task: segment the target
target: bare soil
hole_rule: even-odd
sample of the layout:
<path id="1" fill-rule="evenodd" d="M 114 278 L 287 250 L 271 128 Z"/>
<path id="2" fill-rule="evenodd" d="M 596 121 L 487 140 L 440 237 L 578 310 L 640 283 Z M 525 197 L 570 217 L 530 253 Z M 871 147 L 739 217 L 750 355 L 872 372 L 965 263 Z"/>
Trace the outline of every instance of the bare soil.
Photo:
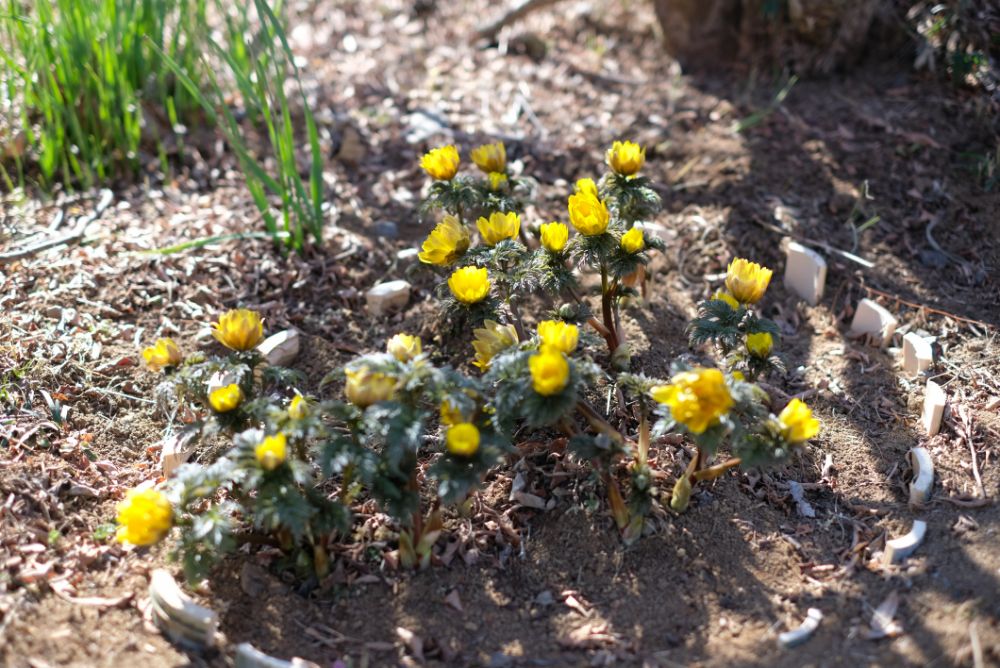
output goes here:
<path id="1" fill-rule="evenodd" d="M 318 2 L 295 16 L 291 36 L 320 116 L 329 151 L 331 223 L 327 242 L 304 257 L 284 257 L 263 241 L 245 240 L 162 257 L 141 252 L 213 234 L 256 229 L 259 221 L 228 156 L 207 151 L 178 163 L 174 177 L 113 188 L 115 201 L 79 246 L 55 249 L 0 268 L 0 601 L 0 662 L 13 667 L 231 665 L 234 645 L 246 641 L 281 658 L 297 656 L 327 665 L 575 666 L 580 665 L 1000 665 L 1000 465 L 1000 344 L 1000 200 L 981 188 L 972 162 L 996 141 L 974 95 L 913 74 L 907 60 L 872 63 L 848 75 L 796 84 L 785 102 L 740 133 L 732 125 L 768 108 L 781 82 L 756 73 L 726 80 L 683 77 L 660 53 L 651 9 L 638 3 L 561 3 L 501 33 L 499 45 L 468 45 L 475 22 L 498 11 L 492 2 L 412 3 Z M 185 350 L 211 348 L 206 326 L 222 309 L 243 304 L 263 311 L 270 331 L 295 326 L 307 336 L 297 365 L 313 392 L 326 373 L 399 331 L 417 332 L 444 357 L 460 361 L 467 342 L 441 339 L 428 269 L 400 264 L 395 252 L 419 242 L 431 227 L 414 213 L 424 181 L 416 160 L 427 147 L 449 139 L 465 148 L 497 136 L 540 186 L 525 221 L 561 219 L 572 180 L 596 173 L 610 140 L 629 136 L 648 146 L 646 172 L 661 185 L 669 250 L 656 261 L 650 302 L 627 311 L 626 332 L 635 349 L 634 368 L 663 377 L 677 355 L 707 356 L 687 346 L 684 326 L 734 254 L 754 258 L 777 270 L 763 308 L 781 325 L 788 373 L 768 379 L 774 397 L 805 393 L 824 426 L 804 455 L 784 468 L 734 472 L 697 491 L 688 513 L 655 515 L 652 534 L 625 549 L 614 528 L 597 481 L 564 457 L 545 434 L 526 435 L 508 464 L 491 473 L 469 516 L 449 515 L 436 566 L 419 573 L 398 573 L 384 562 L 388 521 L 370 502 L 357 507 L 357 542 L 336 547 L 333 576 L 319 583 L 296 576 L 273 550 L 244 547 L 193 595 L 220 613 L 225 641 L 218 650 L 198 654 L 170 644 L 142 617 L 150 568 L 171 567 L 169 545 L 129 552 L 107 539 L 115 504 L 127 488 L 158 476 L 158 444 L 167 425 L 150 400 L 154 379 L 139 366 L 141 346 L 160 335 L 174 336 Z M 927 439 L 919 423 L 924 381 L 904 376 L 894 353 L 845 336 L 855 303 L 873 297 L 895 312 L 902 328 L 934 335 L 938 359 L 930 376 L 945 386 L 951 403 L 940 435 Z M 819 307 L 804 307 L 782 288 L 782 238 L 788 236 L 823 243 L 875 263 L 870 268 L 831 252 L 827 294 Z M 72 217 L 93 208 L 96 193 L 6 202 L 0 216 L 11 249 L 44 232 L 60 208 Z M 364 311 L 364 289 L 386 276 L 413 281 L 415 294 L 405 312 L 377 320 Z M 908 507 L 906 451 L 929 446 L 938 471 L 933 500 L 920 510 Z M 927 541 L 903 565 L 884 569 L 877 559 L 886 539 L 906 533 L 915 518 L 928 521 Z M 775 635 L 798 625 L 812 606 L 826 615 L 814 637 L 796 649 L 779 649 Z M 540 513 L 507 500 L 515 471 L 554 509 Z M 898 596 L 893 637 L 869 639 L 874 608 Z M 674 441 L 663 439 L 652 453 L 667 482 L 684 461 Z M 799 515 L 787 482 L 802 482 L 816 518 Z M 377 223 L 395 221 L 398 238 L 376 237 Z"/>

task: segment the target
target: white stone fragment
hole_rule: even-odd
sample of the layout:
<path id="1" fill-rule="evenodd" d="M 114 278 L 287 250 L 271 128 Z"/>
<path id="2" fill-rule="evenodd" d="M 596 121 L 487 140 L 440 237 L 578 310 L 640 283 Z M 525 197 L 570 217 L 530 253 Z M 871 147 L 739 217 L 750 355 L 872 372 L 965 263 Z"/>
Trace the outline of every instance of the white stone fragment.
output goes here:
<path id="1" fill-rule="evenodd" d="M 297 329 L 289 329 L 270 336 L 257 346 L 257 350 L 265 359 L 269 365 L 284 367 L 289 365 L 297 356 L 300 350 L 300 335 Z"/>
<path id="2" fill-rule="evenodd" d="M 159 461 L 164 477 L 170 477 L 174 470 L 188 461 L 195 449 L 188 447 L 195 432 L 182 431 L 165 438 L 162 442 Z"/>
<path id="3" fill-rule="evenodd" d="M 896 318 L 886 309 L 872 300 L 866 298 L 861 300 L 857 306 L 850 330 L 851 336 L 859 336 L 865 334 L 870 334 L 880 341 L 880 345 L 884 346 L 893 336 L 897 323 Z"/>
<path id="4" fill-rule="evenodd" d="M 411 286 L 406 280 L 395 280 L 377 285 L 370 289 L 366 294 L 367 305 L 372 315 L 384 315 L 403 308 L 409 301 Z"/>
<path id="5" fill-rule="evenodd" d="M 927 436 L 932 436 L 938 433 L 947 401 L 947 395 L 944 390 L 938 383 L 929 380 L 926 384 L 922 418 L 923 425 Z"/>
<path id="6" fill-rule="evenodd" d="M 200 647 L 208 647 L 214 645 L 218 624 L 218 616 L 214 611 L 198 605 L 185 595 L 169 572 L 163 569 L 155 569 L 151 575 L 149 589 L 152 617 L 155 624 L 174 641 L 183 642 Z"/>
<path id="7" fill-rule="evenodd" d="M 908 457 L 914 476 L 910 484 L 910 504 L 918 506 L 927 503 L 930 498 L 934 480 L 934 467 L 929 451 L 922 447 L 915 447 L 910 450 Z"/>
<path id="8" fill-rule="evenodd" d="M 239 384 L 239 377 L 234 371 L 218 371 L 211 376 L 207 382 L 207 393 L 210 394 L 214 391 L 232 384 Z"/>
<path id="9" fill-rule="evenodd" d="M 827 269 L 826 261 L 819 253 L 796 242 L 790 241 L 786 250 L 787 257 L 784 278 L 784 284 L 788 289 L 814 307 L 822 298 L 824 292 Z"/>
<path id="10" fill-rule="evenodd" d="M 929 341 L 914 332 L 909 332 L 903 338 L 903 344 L 902 351 L 904 372 L 910 375 L 915 375 L 920 373 L 929 368 L 933 361 L 933 350 Z"/>
<path id="11" fill-rule="evenodd" d="M 408 248 L 397 251 L 397 260 L 403 265 L 409 264 L 417 260 L 419 255 L 419 250 L 416 248 Z"/>
<path id="12" fill-rule="evenodd" d="M 778 639 L 779 646 L 786 648 L 794 647 L 803 643 L 816 631 L 823 616 L 822 611 L 816 608 L 809 608 L 806 617 L 798 628 L 779 634 Z"/>
<path id="13" fill-rule="evenodd" d="M 887 541 L 885 550 L 883 554 L 883 564 L 887 566 L 901 561 L 911 555 L 917 549 L 924 539 L 926 533 L 927 525 L 925 521 L 921 520 L 915 520 L 910 532 L 898 538 Z"/>
<path id="14" fill-rule="evenodd" d="M 249 643 L 244 642 L 237 646 L 235 656 L 235 668 L 319 668 L 315 663 L 301 659 L 297 657 L 287 661 L 273 657 L 262 652 Z"/>
<path id="15" fill-rule="evenodd" d="M 644 222 L 642 223 L 637 223 L 636 226 L 640 227 L 646 236 L 651 237 L 658 238 L 664 241 L 670 241 L 671 234 L 665 226 L 661 224 L 653 222 Z"/>

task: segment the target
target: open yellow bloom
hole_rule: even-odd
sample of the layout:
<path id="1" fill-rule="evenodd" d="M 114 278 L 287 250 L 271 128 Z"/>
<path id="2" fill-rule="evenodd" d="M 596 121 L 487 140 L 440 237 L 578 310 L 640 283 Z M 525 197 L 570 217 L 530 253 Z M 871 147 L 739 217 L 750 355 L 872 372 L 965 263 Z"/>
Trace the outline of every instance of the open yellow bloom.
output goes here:
<path id="1" fill-rule="evenodd" d="M 490 289 L 490 281 L 487 269 L 473 266 L 467 266 L 455 270 L 448 280 L 448 286 L 453 296 L 460 302 L 467 305 L 471 305 L 479 302 L 486 298 Z"/>
<path id="2" fill-rule="evenodd" d="M 734 297 L 724 290 L 720 289 L 715 292 L 710 298 L 710 302 L 716 300 L 723 301 L 728 304 L 731 308 L 735 310 L 739 308 L 740 304 Z"/>
<path id="3" fill-rule="evenodd" d="M 532 378 L 532 385 L 535 392 L 544 396 L 549 396 L 560 393 L 568 384 L 570 375 L 570 368 L 566 356 L 554 349 L 544 349 L 529 358 L 529 368 Z"/>
<path id="4" fill-rule="evenodd" d="M 255 447 L 255 455 L 258 462 L 265 471 L 272 471 L 279 466 L 285 461 L 287 454 L 287 445 L 286 436 L 282 433 L 265 437 L 263 441 Z"/>
<path id="5" fill-rule="evenodd" d="M 173 512 L 165 494 L 152 488 L 140 491 L 134 489 L 127 492 L 125 499 L 117 505 L 117 527 L 116 538 L 119 542 L 140 546 L 147 546 L 159 542 L 169 531 L 172 524 Z"/>
<path id="6" fill-rule="evenodd" d="M 570 196 L 568 206 L 570 221 L 576 230 L 585 236 L 592 236 L 603 234 L 607 229 L 610 217 L 609 212 L 605 203 L 589 192 L 580 192 Z"/>
<path id="7" fill-rule="evenodd" d="M 504 143 L 501 140 L 494 143 L 485 144 L 475 148 L 469 153 L 472 160 L 480 170 L 487 174 L 496 173 L 504 173 L 506 169 L 506 152 Z"/>
<path id="8" fill-rule="evenodd" d="M 790 401 L 778 416 L 781 427 L 781 432 L 784 439 L 790 443 L 800 443 L 812 438 L 819 433 L 820 425 L 819 421 L 813 417 L 811 409 L 801 399 L 795 398 Z"/>
<path id="9" fill-rule="evenodd" d="M 229 412 L 237 408 L 243 400 L 243 392 L 238 384 L 229 384 L 215 389 L 210 392 L 208 398 L 211 408 L 218 413 L 224 413 Z"/>
<path id="10" fill-rule="evenodd" d="M 718 423 L 720 417 L 726 414 L 734 403 L 726 384 L 724 375 L 719 369 L 699 368 L 675 374 L 669 385 L 658 386 L 651 388 L 651 395 L 654 400 L 669 407 L 674 420 L 686 426 L 689 431 L 695 434 L 704 433 L 706 429 Z"/>
<path id="11" fill-rule="evenodd" d="M 422 353 L 422 343 L 420 337 L 402 333 L 398 333 L 389 339 L 387 343 L 387 352 L 399 361 L 404 362 L 410 361 Z"/>
<path id="12" fill-rule="evenodd" d="M 588 194 L 595 198 L 599 199 L 599 194 L 597 186 L 593 179 L 589 178 L 581 178 L 575 182 L 576 192 L 579 193 Z"/>
<path id="13" fill-rule="evenodd" d="M 741 258 L 733 259 L 727 269 L 726 286 L 728 290 L 737 301 L 744 304 L 754 304 L 762 298 L 772 277 L 772 271 L 760 265 Z"/>
<path id="14" fill-rule="evenodd" d="M 491 191 L 498 191 L 504 187 L 508 182 L 508 178 L 506 174 L 502 172 L 489 172 L 488 177 Z"/>
<path id="15" fill-rule="evenodd" d="M 502 325 L 492 320 L 486 320 L 483 328 L 473 329 L 474 339 L 472 344 L 476 352 L 473 364 L 484 372 L 489 366 L 492 358 L 504 350 L 518 343 L 518 337 L 517 332 L 513 325 Z"/>
<path id="16" fill-rule="evenodd" d="M 446 435 L 446 444 L 448 452 L 454 455 L 462 457 L 470 457 L 475 454 L 478 450 L 480 442 L 480 434 L 478 429 L 474 424 L 463 422 L 449 426 Z"/>
<path id="17" fill-rule="evenodd" d="M 634 227 L 622 236 L 620 243 L 622 249 L 631 254 L 637 253 L 643 250 L 645 246 L 643 233 L 641 229 Z"/>
<path id="18" fill-rule="evenodd" d="M 553 320 L 539 322 L 537 330 L 542 343 L 542 349 L 549 349 L 568 354 L 576 349 L 578 342 L 579 328 L 574 324 Z"/>
<path id="19" fill-rule="evenodd" d="M 457 174 L 460 162 L 460 157 L 457 148 L 453 145 L 447 145 L 431 150 L 420 159 L 420 165 L 434 180 L 449 181 Z"/>
<path id="20" fill-rule="evenodd" d="M 471 242 L 469 231 L 453 215 L 444 217 L 434 228 L 422 245 L 422 249 L 418 256 L 420 262 L 441 266 L 446 266 L 452 264 L 468 250 Z"/>
<path id="21" fill-rule="evenodd" d="M 464 417 L 460 409 L 447 398 L 441 401 L 439 409 L 441 422 L 446 425 L 453 425 L 464 422 Z"/>
<path id="22" fill-rule="evenodd" d="M 311 410 L 307 399 L 300 394 L 296 394 L 290 402 L 287 411 L 289 416 L 293 419 L 303 419 L 309 415 Z"/>
<path id="23" fill-rule="evenodd" d="M 148 367 L 152 371 L 158 371 L 165 367 L 170 367 L 177 366 L 183 359 L 181 352 L 175 342 L 170 338 L 159 338 L 153 346 L 145 348 L 142 352 L 143 357 Z"/>
<path id="24" fill-rule="evenodd" d="M 773 338 L 771 334 L 767 332 L 755 332 L 747 335 L 746 344 L 746 348 L 753 356 L 761 358 L 767 358 L 771 351 L 773 346 Z"/>
<path id="25" fill-rule="evenodd" d="M 249 351 L 256 347 L 264 337 L 263 330 L 263 320 L 257 312 L 247 309 L 234 309 L 222 314 L 213 326 L 212 336 L 226 347 L 236 351 Z"/>
<path id="26" fill-rule="evenodd" d="M 540 225 L 540 238 L 542 246 L 548 251 L 554 253 L 559 253 L 565 248 L 568 241 L 569 231 L 568 227 L 564 224 L 559 222 L 551 222 Z"/>
<path id="27" fill-rule="evenodd" d="M 480 217 L 477 222 L 477 227 L 485 244 L 492 246 L 504 240 L 517 238 L 520 228 L 520 216 L 515 212 L 504 213 L 500 212 L 493 212 L 488 219 Z"/>
<path id="28" fill-rule="evenodd" d="M 378 402 L 391 400 L 394 396 L 397 384 L 397 380 L 393 377 L 383 373 L 373 372 L 366 367 L 362 367 L 356 370 L 345 369 L 346 380 L 344 392 L 347 399 L 356 406 L 363 409 Z"/>
<path id="29" fill-rule="evenodd" d="M 611 148 L 606 152 L 606 162 L 613 171 L 622 176 L 630 176 L 636 174 L 643 166 L 645 159 L 645 149 L 638 144 L 630 141 L 614 141 Z"/>

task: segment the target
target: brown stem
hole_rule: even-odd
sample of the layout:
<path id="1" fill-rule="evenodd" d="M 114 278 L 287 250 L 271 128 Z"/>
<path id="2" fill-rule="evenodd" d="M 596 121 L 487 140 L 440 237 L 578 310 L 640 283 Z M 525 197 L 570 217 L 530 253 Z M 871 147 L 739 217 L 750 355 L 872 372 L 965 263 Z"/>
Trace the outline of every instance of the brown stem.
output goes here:
<path id="1" fill-rule="evenodd" d="M 693 482 L 716 479 L 728 470 L 741 464 L 741 458 L 732 458 L 719 464 L 696 471 L 691 476 Z"/>
<path id="2" fill-rule="evenodd" d="M 640 409 L 641 413 L 639 428 L 637 451 L 637 461 L 640 467 L 646 466 L 648 459 L 648 453 L 650 442 L 650 428 L 648 419 L 644 410 Z"/>
<path id="3" fill-rule="evenodd" d="M 412 513 L 413 538 L 414 548 L 421 538 L 423 531 L 423 519 L 419 503 L 418 501 L 418 508 Z M 419 499 L 419 485 L 416 467 L 414 467 L 407 485 L 407 490 L 417 493 Z"/>
<path id="4" fill-rule="evenodd" d="M 515 302 L 512 298 L 508 297 L 507 303 L 512 315 L 514 322 L 514 326 L 520 341 L 526 341 L 528 337 L 527 337 L 521 316 L 518 308 Z"/>
<path id="5" fill-rule="evenodd" d="M 594 429 L 607 435 L 618 443 L 622 443 L 625 440 L 622 434 L 616 429 L 585 400 L 579 398 L 576 407 Z"/>
<path id="6" fill-rule="evenodd" d="M 608 272 L 606 264 L 602 263 L 601 268 L 602 292 L 602 315 L 605 328 L 609 331 L 608 342 L 612 354 L 617 350 L 619 343 L 612 310 L 612 293 L 610 289 L 609 282 Z"/>

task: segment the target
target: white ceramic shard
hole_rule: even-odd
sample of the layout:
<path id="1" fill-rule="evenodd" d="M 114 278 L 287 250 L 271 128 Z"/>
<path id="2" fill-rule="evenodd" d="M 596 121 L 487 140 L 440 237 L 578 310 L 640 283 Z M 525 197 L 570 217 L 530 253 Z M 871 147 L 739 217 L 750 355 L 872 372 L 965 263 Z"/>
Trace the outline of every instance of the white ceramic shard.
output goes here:
<path id="1" fill-rule="evenodd" d="M 878 340 L 882 346 L 886 345 L 893 335 L 897 324 L 896 318 L 886 309 L 872 300 L 866 298 L 859 301 L 850 329 L 851 335 L 858 336 L 865 334 L 871 334 Z"/>
<path id="2" fill-rule="evenodd" d="M 237 646 L 235 656 L 235 668 L 292 668 L 294 663 L 273 657 L 262 652 L 249 643 L 245 642 Z"/>
<path id="3" fill-rule="evenodd" d="M 211 376 L 207 382 L 207 393 L 210 394 L 216 390 L 229 385 L 239 383 L 239 377 L 234 371 L 218 371 Z"/>
<path id="4" fill-rule="evenodd" d="M 938 433 L 947 401 L 947 396 L 943 388 L 938 383 L 928 380 L 925 389 L 925 395 L 922 418 L 923 425 L 927 436 L 933 436 Z"/>
<path id="5" fill-rule="evenodd" d="M 174 470 L 188 461 L 195 450 L 189 446 L 196 432 L 190 431 L 181 431 L 168 437 L 163 440 L 160 453 L 160 465 L 164 477 L 170 477 Z"/>
<path id="6" fill-rule="evenodd" d="M 903 338 L 903 344 L 902 351 L 904 372 L 910 375 L 915 375 L 920 373 L 930 367 L 933 361 L 933 350 L 930 342 L 926 339 L 913 332 L 909 332 Z"/>
<path id="7" fill-rule="evenodd" d="M 927 525 L 925 521 L 921 520 L 915 520 L 910 532 L 898 538 L 887 541 L 883 557 L 883 565 L 889 565 L 899 562 L 913 554 L 923 541 L 926 533 Z"/>
<path id="8" fill-rule="evenodd" d="M 394 280 L 374 286 L 366 294 L 367 305 L 372 315 L 384 315 L 400 309 L 408 303 L 412 286 L 406 280 Z"/>
<path id="9" fill-rule="evenodd" d="M 648 237 L 653 237 L 658 238 L 664 241 L 669 241 L 670 234 L 667 228 L 661 224 L 653 222 L 636 223 Z"/>
<path id="10" fill-rule="evenodd" d="M 779 646 L 786 648 L 794 647 L 803 643 L 814 633 L 823 617 L 823 612 L 816 608 L 809 608 L 806 617 L 798 628 L 779 634 L 778 639 Z"/>
<path id="11" fill-rule="evenodd" d="M 796 242 L 792 241 L 788 244 L 784 280 L 785 287 L 814 307 L 822 298 L 824 291 L 827 269 L 826 261 L 819 253 Z"/>
<path id="12" fill-rule="evenodd" d="M 914 476 L 910 484 L 910 504 L 919 506 L 928 502 L 930 498 L 934 480 L 934 467 L 929 451 L 922 447 L 915 447 L 909 452 L 908 457 Z"/>
<path id="13" fill-rule="evenodd" d="M 155 569 L 151 575 L 149 590 L 152 609 L 152 617 L 155 624 L 175 641 L 186 642 L 201 647 L 213 646 L 218 625 L 218 616 L 214 611 L 198 605 L 183 593 L 170 573 L 163 569 Z"/>
<path id="14" fill-rule="evenodd" d="M 419 255 L 419 250 L 416 248 L 408 248 L 397 251 L 397 260 L 402 264 L 409 264 L 417 260 Z"/>
<path id="15" fill-rule="evenodd" d="M 284 367 L 289 365 L 297 356 L 300 350 L 300 335 L 297 329 L 289 329 L 270 336 L 257 346 L 257 350 L 265 359 L 269 365 Z"/>

